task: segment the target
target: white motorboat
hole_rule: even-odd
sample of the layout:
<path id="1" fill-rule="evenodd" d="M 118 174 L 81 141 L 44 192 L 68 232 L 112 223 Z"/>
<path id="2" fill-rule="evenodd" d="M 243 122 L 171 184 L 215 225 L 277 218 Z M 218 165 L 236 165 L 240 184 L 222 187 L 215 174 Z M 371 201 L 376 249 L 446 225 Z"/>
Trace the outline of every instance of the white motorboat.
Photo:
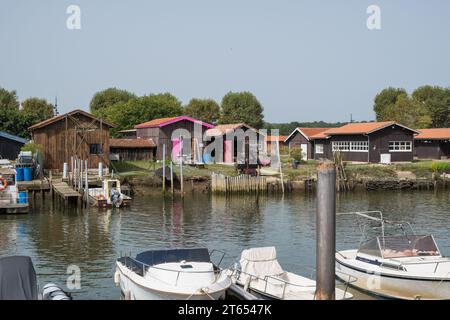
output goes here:
<path id="1" fill-rule="evenodd" d="M 207 248 L 198 248 L 194 249 L 179 249 L 148 251 L 138 254 L 136 258 L 126 257 L 119 258 L 116 263 L 115 283 L 121 287 L 122 297 L 127 300 L 172 300 L 176 299 L 201 300 L 213 300 L 224 299 L 226 291 L 231 284 L 230 278 L 217 266 L 211 262 L 210 255 Z"/>
<path id="2" fill-rule="evenodd" d="M 95 206 L 100 208 L 107 207 L 119 207 L 128 206 L 132 198 L 122 193 L 121 187 L 120 180 L 116 179 L 104 179 L 102 182 L 102 188 L 89 188 L 89 194 L 90 202 Z"/>
<path id="3" fill-rule="evenodd" d="M 234 291 L 243 290 L 263 299 L 292 300 L 315 300 L 316 284 L 314 280 L 283 270 L 276 257 L 276 251 L 275 247 L 263 247 L 261 248 L 253 248 L 245 250 L 241 253 L 241 258 L 239 262 L 239 266 L 229 271 L 230 276 L 233 282 L 233 286 L 237 286 L 239 288 L 232 288 Z M 353 297 L 348 291 L 336 288 L 335 294 L 336 300 L 349 299 Z"/>
<path id="4" fill-rule="evenodd" d="M 361 242 L 358 249 L 338 251 L 336 255 L 336 274 L 340 279 L 347 280 L 349 274 L 357 279 L 351 285 L 373 294 L 390 298 L 407 299 L 450 299 L 450 259 L 442 256 L 432 235 L 416 235 L 409 223 L 392 222 L 384 220 L 381 212 L 354 213 L 381 224 L 381 235 Z M 401 230 L 401 234 L 388 235 L 385 229 L 387 225 L 393 226 Z"/>

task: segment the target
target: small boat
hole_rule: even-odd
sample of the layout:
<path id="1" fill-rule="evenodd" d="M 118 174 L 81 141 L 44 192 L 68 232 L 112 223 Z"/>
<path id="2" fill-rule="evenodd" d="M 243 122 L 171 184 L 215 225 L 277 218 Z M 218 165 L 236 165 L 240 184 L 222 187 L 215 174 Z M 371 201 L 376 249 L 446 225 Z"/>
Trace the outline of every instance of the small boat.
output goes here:
<path id="1" fill-rule="evenodd" d="M 116 179 L 103 179 L 101 188 L 89 188 L 89 196 L 91 204 L 100 208 L 107 207 L 119 207 L 128 206 L 132 198 L 122 193 L 121 187 L 120 180 Z"/>
<path id="2" fill-rule="evenodd" d="M 0 300 L 72 300 L 70 294 L 54 284 L 45 285 L 42 292 L 39 292 L 36 274 L 31 258 L 27 256 L 11 256 L 0 258 Z"/>
<path id="3" fill-rule="evenodd" d="M 364 291 L 383 297 L 401 299 L 450 299 L 450 259 L 442 256 L 432 235 L 417 235 L 409 223 L 389 221 L 384 220 L 382 212 L 377 211 L 363 212 L 353 213 L 381 224 L 381 234 L 370 238 L 364 236 L 358 249 L 344 250 L 336 252 L 336 277 L 346 280 L 349 274 L 357 279 L 352 285 Z M 393 235 L 385 228 L 392 225 L 396 231 Z M 364 227 L 363 231 L 366 233 L 368 229 Z"/>
<path id="4" fill-rule="evenodd" d="M 178 249 L 147 251 L 140 253 L 134 258 L 126 256 L 119 258 L 116 262 L 116 270 L 114 278 L 116 285 L 120 285 L 122 298 L 126 300 L 172 300 L 176 299 L 201 300 L 213 300 L 224 299 L 226 290 L 231 286 L 231 281 L 225 272 L 211 261 L 210 254 L 206 248 L 198 248 L 194 249 Z"/>
<path id="5" fill-rule="evenodd" d="M 263 299 L 290 300 L 315 300 L 316 285 L 315 281 L 305 277 L 283 270 L 277 259 L 275 247 L 263 247 L 259 248 L 254 248 L 243 250 L 238 266 L 228 272 L 233 282 L 232 291 L 238 291 L 239 289 L 252 294 L 256 297 Z M 336 300 L 349 299 L 353 297 L 348 291 L 337 288 L 335 289 Z"/>
<path id="6" fill-rule="evenodd" d="M 16 170 L 13 168 L 4 166 L 0 168 L 0 213 L 15 214 L 24 213 L 28 213 L 29 211 L 28 195 L 26 191 L 19 191 L 16 181 Z"/>

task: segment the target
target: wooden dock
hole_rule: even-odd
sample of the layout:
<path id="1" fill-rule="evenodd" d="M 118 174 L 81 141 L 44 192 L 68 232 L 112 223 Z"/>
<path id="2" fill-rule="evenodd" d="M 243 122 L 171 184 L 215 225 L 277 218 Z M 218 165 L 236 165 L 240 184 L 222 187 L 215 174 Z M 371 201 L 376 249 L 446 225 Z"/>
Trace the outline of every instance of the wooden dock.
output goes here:
<path id="1" fill-rule="evenodd" d="M 74 199 L 78 202 L 81 198 L 81 194 L 68 185 L 66 182 L 60 181 L 54 181 L 56 182 L 52 182 L 52 193 L 55 195 L 59 196 L 64 202 L 66 205 L 70 200 Z"/>

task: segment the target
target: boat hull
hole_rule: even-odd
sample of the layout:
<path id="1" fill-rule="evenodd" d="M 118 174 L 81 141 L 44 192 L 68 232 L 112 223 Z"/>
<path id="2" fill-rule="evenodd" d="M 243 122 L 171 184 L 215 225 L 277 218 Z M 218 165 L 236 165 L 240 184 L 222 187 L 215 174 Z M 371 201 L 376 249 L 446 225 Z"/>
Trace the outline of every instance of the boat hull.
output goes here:
<path id="1" fill-rule="evenodd" d="M 219 300 L 225 298 L 226 289 L 230 286 L 224 286 L 223 290 L 218 290 L 207 294 L 199 292 L 195 293 L 181 293 L 162 291 L 147 287 L 140 284 L 135 274 L 119 263 L 117 263 L 116 276 L 116 285 L 118 281 L 121 289 L 121 298 L 125 300 Z"/>
<path id="2" fill-rule="evenodd" d="M 354 266 L 343 258 L 336 257 L 336 276 L 343 281 L 349 281 L 349 275 L 355 278 L 351 283 L 352 286 L 372 294 L 388 298 L 403 299 L 409 300 L 418 299 L 430 300 L 443 299 L 450 299 L 450 279 L 438 279 L 434 280 L 429 278 L 426 279 L 422 278 L 401 276 L 390 273 L 368 271 Z"/>

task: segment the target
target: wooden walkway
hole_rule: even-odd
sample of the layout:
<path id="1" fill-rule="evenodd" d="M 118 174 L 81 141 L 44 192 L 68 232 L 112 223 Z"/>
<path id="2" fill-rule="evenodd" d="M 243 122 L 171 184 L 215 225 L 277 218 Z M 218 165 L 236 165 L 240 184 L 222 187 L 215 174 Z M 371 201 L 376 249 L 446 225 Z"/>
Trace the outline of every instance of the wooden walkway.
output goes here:
<path id="1" fill-rule="evenodd" d="M 65 182 L 53 182 L 52 185 L 52 189 L 55 194 L 59 196 L 66 202 L 70 199 L 77 199 L 77 200 L 81 198 L 81 194 L 72 188 Z"/>

